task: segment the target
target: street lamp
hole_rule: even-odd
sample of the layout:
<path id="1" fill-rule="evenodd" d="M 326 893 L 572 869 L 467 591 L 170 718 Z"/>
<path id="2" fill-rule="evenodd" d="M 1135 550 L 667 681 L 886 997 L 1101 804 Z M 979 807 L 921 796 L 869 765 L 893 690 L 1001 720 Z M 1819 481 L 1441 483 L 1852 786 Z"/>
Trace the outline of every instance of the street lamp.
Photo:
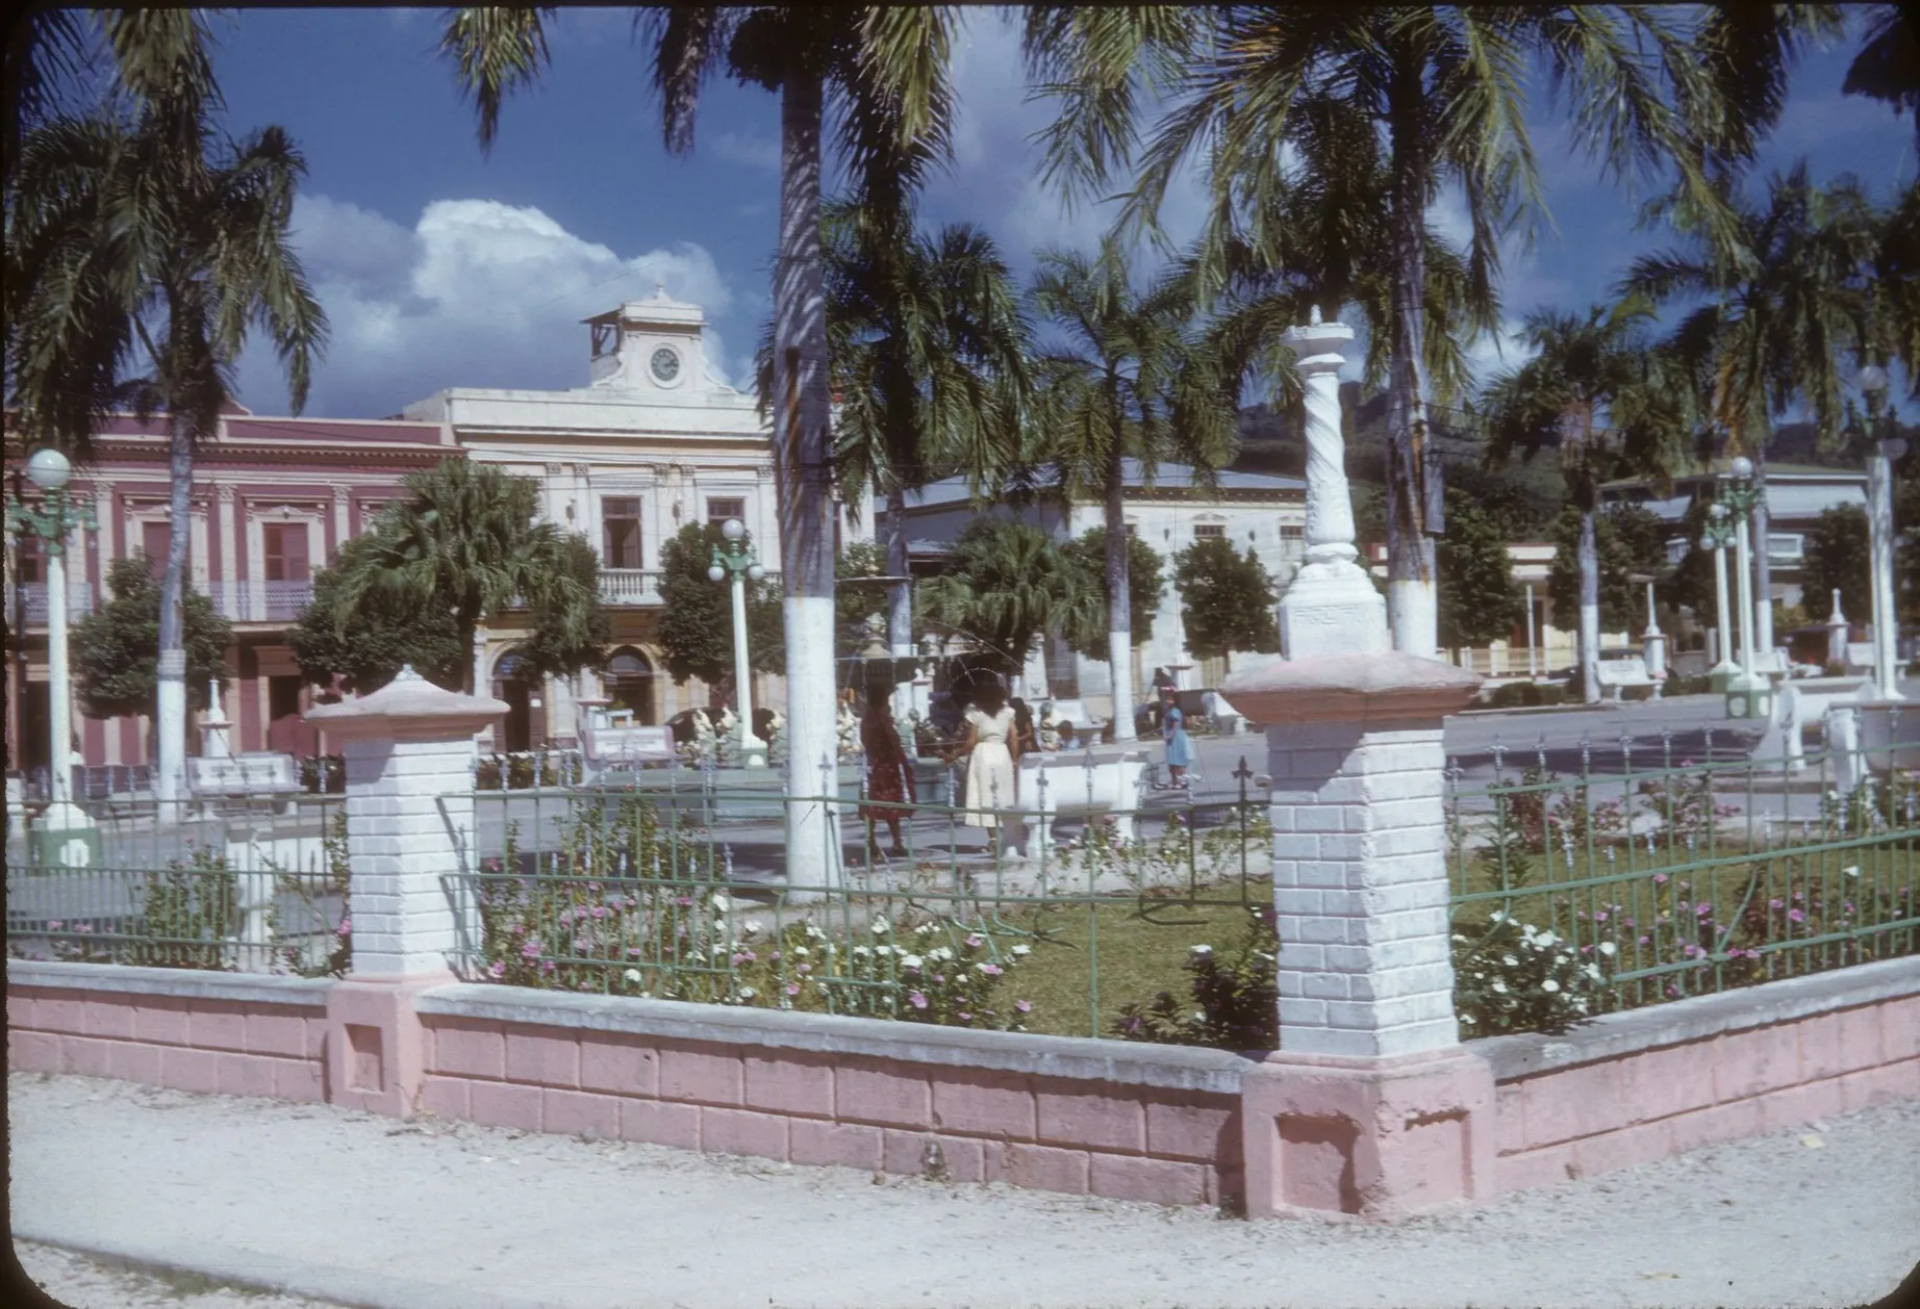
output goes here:
<path id="1" fill-rule="evenodd" d="M 84 812 L 73 802 L 71 768 L 71 677 L 68 644 L 68 598 L 64 555 L 67 536 L 76 530 L 94 531 L 98 529 L 91 500 L 67 493 L 72 464 L 59 451 L 43 447 L 27 460 L 26 477 L 44 494 L 37 509 L 20 497 L 8 503 L 8 522 L 16 534 L 41 538 L 46 566 L 50 742 L 49 763 L 49 805 L 32 837 L 32 860 L 38 864 L 85 868 L 98 861 L 99 836 Z"/>
<path id="2" fill-rule="evenodd" d="M 746 539 L 746 530 L 739 520 L 730 518 L 721 526 L 725 544 L 714 548 L 708 576 L 715 583 L 731 580 L 739 751 L 742 767 L 765 767 L 767 746 L 754 735 L 751 717 L 750 680 L 745 583 L 748 579 L 757 581 L 764 577 L 764 570 Z"/>
<path id="3" fill-rule="evenodd" d="M 1728 592 L 1726 552 L 1734 543 L 1734 529 L 1727 506 L 1716 499 L 1708 508 L 1708 521 L 1702 532 L 1702 548 L 1711 550 L 1713 554 L 1715 579 L 1718 655 L 1715 665 L 1709 670 L 1710 688 L 1716 693 L 1725 693 L 1731 680 L 1739 671 L 1739 665 L 1732 657 L 1735 630 L 1731 622 Z"/>
<path id="4" fill-rule="evenodd" d="M 1868 463 L 1870 532 L 1870 555 L 1875 697 L 1881 700 L 1902 699 L 1896 688 L 1898 665 L 1896 601 L 1894 583 L 1894 544 L 1891 463 L 1905 453 L 1905 444 L 1889 430 L 1882 434 L 1882 409 L 1889 380 L 1884 369 L 1872 363 L 1861 369 L 1858 382 L 1867 406 L 1867 434 L 1876 438 Z"/>
<path id="5" fill-rule="evenodd" d="M 1773 695 L 1771 678 L 1760 672 L 1754 646 L 1756 611 L 1752 583 L 1752 565 L 1749 523 L 1751 514 L 1762 493 L 1753 483 L 1753 464 L 1743 455 L 1731 461 L 1730 476 L 1723 477 L 1718 490 L 1734 522 L 1738 594 L 1741 616 L 1740 668 L 1728 682 L 1726 698 L 1728 716 L 1734 718 L 1771 717 Z"/>

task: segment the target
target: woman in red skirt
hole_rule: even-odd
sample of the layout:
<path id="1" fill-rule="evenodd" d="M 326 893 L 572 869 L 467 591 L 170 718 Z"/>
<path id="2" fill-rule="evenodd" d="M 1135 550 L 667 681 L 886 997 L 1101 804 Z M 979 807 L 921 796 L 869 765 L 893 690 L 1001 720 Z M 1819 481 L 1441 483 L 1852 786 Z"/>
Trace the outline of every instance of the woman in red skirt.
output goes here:
<path id="1" fill-rule="evenodd" d="M 876 849 L 875 820 L 885 823 L 891 835 L 890 856 L 901 857 L 909 854 L 901 839 L 901 824 L 906 811 L 892 806 L 917 802 L 912 760 L 903 747 L 891 715 L 889 688 L 875 683 L 867 688 L 867 705 L 861 722 L 860 735 L 867 775 L 867 799 L 890 807 L 878 808 L 862 805 L 860 813 L 866 824 L 870 849 Z"/>

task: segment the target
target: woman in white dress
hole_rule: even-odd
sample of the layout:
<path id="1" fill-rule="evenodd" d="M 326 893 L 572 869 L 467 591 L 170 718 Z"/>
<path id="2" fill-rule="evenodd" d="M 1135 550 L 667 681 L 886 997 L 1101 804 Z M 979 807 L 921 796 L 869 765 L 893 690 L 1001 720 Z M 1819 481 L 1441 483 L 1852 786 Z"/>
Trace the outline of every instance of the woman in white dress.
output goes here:
<path id="1" fill-rule="evenodd" d="M 994 829 L 1001 827 L 999 809 L 1011 809 L 1017 804 L 1015 764 L 1018 744 L 1014 710 L 1006 704 L 1004 691 L 997 683 L 987 682 L 975 691 L 974 706 L 964 714 L 965 734 L 950 762 L 965 753 L 968 757 L 964 802 L 967 811 L 962 820 L 964 825 Z"/>

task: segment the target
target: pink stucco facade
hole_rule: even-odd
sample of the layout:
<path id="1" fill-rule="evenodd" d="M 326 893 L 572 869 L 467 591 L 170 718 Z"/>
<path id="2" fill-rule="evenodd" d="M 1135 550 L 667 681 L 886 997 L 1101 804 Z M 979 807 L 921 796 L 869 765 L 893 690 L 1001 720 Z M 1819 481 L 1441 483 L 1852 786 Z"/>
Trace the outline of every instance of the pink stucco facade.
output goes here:
<path id="1" fill-rule="evenodd" d="M 1262 1060 L 1215 1052 L 1075 1039 L 957 1031 L 870 1020 L 567 995 L 439 980 L 327 982 L 65 964 L 9 962 L 9 1068 L 121 1078 L 199 1092 L 343 1103 L 400 1116 L 422 1113 L 507 1127 L 893 1173 L 923 1173 L 935 1157 L 949 1178 L 1169 1204 L 1244 1204 L 1255 1216 L 1319 1210 L 1389 1218 L 1618 1168 L 1920 1094 L 1920 959 L 1902 959 L 1609 1017 L 1562 1037 L 1500 1037 L 1413 1059 L 1377 1061 L 1274 1055 Z"/>

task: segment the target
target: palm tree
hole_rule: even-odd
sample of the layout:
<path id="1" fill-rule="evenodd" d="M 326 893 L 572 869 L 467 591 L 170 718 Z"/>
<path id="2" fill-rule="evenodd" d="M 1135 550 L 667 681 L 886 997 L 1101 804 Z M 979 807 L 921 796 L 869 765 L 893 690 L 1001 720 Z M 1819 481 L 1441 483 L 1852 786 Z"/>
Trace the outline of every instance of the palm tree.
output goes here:
<path id="1" fill-rule="evenodd" d="M 596 584 L 597 558 L 586 538 L 539 519 L 539 484 L 485 464 L 449 458 L 429 471 L 408 474 L 403 484 L 411 496 L 380 519 L 368 545 L 354 554 L 353 566 L 339 577 L 333 617 L 335 628 L 342 631 L 367 596 L 382 604 L 440 605 L 451 614 L 463 651 L 473 651 L 481 627 L 515 609 L 525 609 L 533 632 L 523 651 L 539 671 L 562 675 L 594 663 L 611 634 Z M 469 659 L 463 689 L 479 692 L 478 673 Z"/>
<path id="2" fill-rule="evenodd" d="M 994 515 L 977 518 L 954 542 L 952 569 L 922 584 L 921 600 L 926 620 L 972 640 L 987 668 L 1009 676 L 1018 674 L 1036 642 L 1049 632 L 1088 622 L 1101 597 L 1085 588 L 1081 574 L 1057 542 L 1037 527 Z"/>
<path id="3" fill-rule="evenodd" d="M 1769 178 L 1765 209 L 1743 202 L 1736 205 L 1738 245 L 1729 253 L 1696 236 L 1688 248 L 1655 252 L 1636 259 L 1619 285 L 1622 292 L 1659 302 L 1702 301 L 1676 329 L 1709 376 L 1706 400 L 1716 427 L 1730 439 L 1732 450 L 1751 453 L 1762 487 L 1773 422 L 1799 401 L 1812 413 L 1821 445 L 1831 448 L 1842 439 L 1848 360 L 1893 330 L 1896 314 L 1874 315 L 1877 296 L 1898 294 L 1897 283 L 1881 289 L 1874 274 L 1884 226 L 1856 180 L 1844 174 L 1823 187 L 1810 183 L 1803 160 L 1788 172 Z M 1773 649 L 1768 550 L 1755 550 L 1756 592 L 1762 599 L 1756 625 L 1759 649 Z M 1768 539 L 1765 497 L 1756 505 L 1754 529 L 1759 542 Z"/>
<path id="4" fill-rule="evenodd" d="M 1135 736 L 1129 567 L 1123 490 L 1131 463 L 1150 481 L 1159 463 L 1173 458 L 1192 464 L 1202 480 L 1231 460 L 1236 443 L 1236 388 L 1187 324 L 1193 309 L 1178 278 L 1142 296 L 1129 285 L 1126 260 L 1117 244 L 1108 240 L 1094 259 L 1068 252 L 1043 253 L 1032 290 L 1035 309 L 1057 328 L 1065 342 L 1037 360 L 1037 428 L 1047 435 L 1041 460 L 1052 468 L 1059 491 L 1067 495 L 1098 494 L 1103 502 L 1106 532 L 1105 575 L 1115 738 L 1128 741 Z"/>
<path id="5" fill-rule="evenodd" d="M 828 89 L 838 92 L 839 143 L 863 201 L 883 210 L 899 201 L 933 163 L 945 157 L 952 98 L 947 78 L 954 14 L 941 7 L 676 6 L 641 13 L 654 54 L 654 85 L 662 100 L 664 139 L 671 154 L 691 151 L 700 87 L 717 69 L 781 94 L 782 136 L 780 231 L 774 273 L 773 442 L 780 497 L 782 569 L 786 587 L 789 795 L 820 795 L 819 769 L 835 757 L 833 461 L 829 431 L 829 357 L 820 236 L 823 127 Z M 476 102 L 482 147 L 492 142 L 505 94 L 536 79 L 549 57 L 544 30 L 552 9 L 470 8 L 452 12 L 442 43 Z M 825 805 L 788 805 L 789 869 L 794 886 L 818 886 L 838 877 L 838 841 Z"/>
<path id="6" fill-rule="evenodd" d="M 829 209 L 826 227 L 827 299 L 835 394 L 838 398 L 836 453 L 841 487 L 867 486 L 888 498 L 884 571 L 899 579 L 908 575 L 906 494 L 941 476 L 964 473 L 977 495 L 996 485 L 1018 456 L 1026 405 L 1028 328 L 1013 279 L 990 238 L 969 224 L 948 225 L 931 237 L 914 233 L 908 214 L 879 215 L 844 203 Z M 911 586 L 903 581 L 889 586 L 888 637 L 896 656 L 912 654 Z"/>
<path id="7" fill-rule="evenodd" d="M 1864 96 L 1885 102 L 1897 113 L 1915 114 L 1916 141 L 1920 141 L 1920 31 L 1901 6 L 1893 4 L 1862 5 L 1865 27 L 1862 44 L 1850 66 L 1842 87 L 1843 94 Z"/>
<path id="8" fill-rule="evenodd" d="M 211 122 L 216 105 L 198 20 L 181 22 L 176 14 L 150 43 L 136 39 L 146 24 L 136 16 L 108 23 L 121 68 L 141 91 L 134 109 L 110 105 L 85 120 L 53 119 L 27 134 L 8 196 L 9 311 L 18 325 L 9 342 L 9 381 L 17 388 L 27 433 L 51 437 L 82 450 L 100 412 L 129 397 L 142 414 L 164 409 L 169 428 L 170 526 L 159 631 L 156 795 L 169 815 L 183 785 L 187 702 L 181 605 L 188 548 L 194 454 L 229 398 L 231 371 L 251 330 L 264 330 L 287 369 L 292 409 L 303 407 L 313 360 L 326 342 L 325 317 L 286 238 L 303 159 L 283 130 L 271 126 L 235 143 Z M 129 382 L 125 373 L 138 360 L 146 374 Z"/>
<path id="9" fill-rule="evenodd" d="M 1627 472 L 1665 477 L 1685 452 L 1690 429 L 1684 394 L 1651 338 L 1652 307 L 1641 297 L 1630 297 L 1610 307 L 1596 305 L 1585 316 L 1544 309 L 1528 315 L 1522 337 L 1537 354 L 1530 362 L 1493 380 L 1484 397 L 1490 464 L 1504 464 L 1517 454 L 1529 459 L 1548 446 L 1557 447 L 1571 503 L 1580 515 L 1578 554 L 1580 576 L 1579 651 L 1586 702 L 1599 701 L 1600 583 L 1595 524 L 1600 483 Z"/>
<path id="10" fill-rule="evenodd" d="M 1837 28 L 1834 6 L 1776 6 L 1710 10 L 1700 16 L 1630 7 L 1310 7 L 1222 8 L 1210 56 L 1191 59 L 1178 102 L 1157 129 L 1124 210 L 1123 222 L 1155 232 L 1160 201 L 1187 156 L 1203 154 L 1213 190 L 1200 261 L 1216 287 L 1235 211 L 1245 211 L 1255 241 L 1265 241 L 1270 196 L 1288 179 L 1282 146 L 1313 150 L 1310 108 L 1324 97 L 1341 99 L 1385 138 L 1388 156 L 1389 378 L 1389 605 L 1396 647 L 1429 655 L 1435 650 L 1432 535 L 1439 506 L 1427 474 L 1428 398 L 1424 216 L 1444 185 L 1460 186 L 1472 226 L 1468 265 L 1476 303 L 1487 303 L 1498 272 L 1498 241 L 1518 215 L 1541 213 L 1538 178 L 1525 118 L 1533 58 L 1546 62 L 1555 86 L 1568 89 L 1575 137 L 1613 177 L 1672 175 L 1679 199 L 1721 244 L 1731 244 L 1731 223 L 1715 184 L 1750 156 L 1784 99 L 1784 68 L 1805 36 Z M 1104 176 L 1095 155 L 1088 170 Z"/>

